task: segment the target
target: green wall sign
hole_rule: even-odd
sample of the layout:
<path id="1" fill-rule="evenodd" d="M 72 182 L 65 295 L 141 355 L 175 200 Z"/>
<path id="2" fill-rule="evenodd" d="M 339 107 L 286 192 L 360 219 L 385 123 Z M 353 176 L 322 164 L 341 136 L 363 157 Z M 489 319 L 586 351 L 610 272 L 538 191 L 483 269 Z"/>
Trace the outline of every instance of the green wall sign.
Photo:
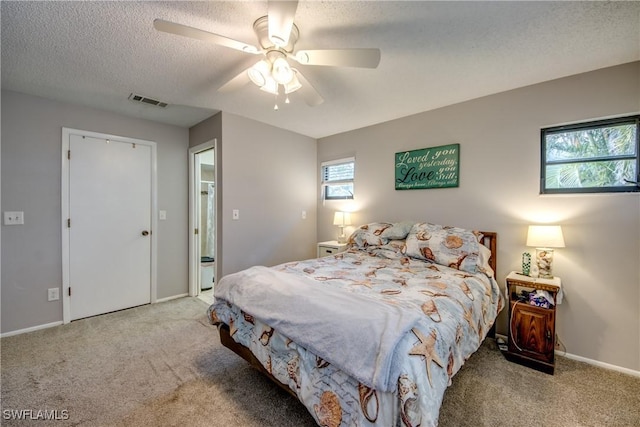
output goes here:
<path id="1" fill-rule="evenodd" d="M 459 187 L 459 144 L 451 144 L 449 145 L 439 146 L 416 150 L 395 153 L 395 190 L 401 190 L 456 187 Z"/>

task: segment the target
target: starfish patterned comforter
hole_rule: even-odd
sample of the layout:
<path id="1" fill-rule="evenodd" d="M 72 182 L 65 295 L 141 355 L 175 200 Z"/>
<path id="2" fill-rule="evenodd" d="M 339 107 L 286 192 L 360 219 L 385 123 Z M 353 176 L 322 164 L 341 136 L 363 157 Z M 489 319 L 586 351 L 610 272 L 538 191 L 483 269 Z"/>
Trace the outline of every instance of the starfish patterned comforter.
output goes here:
<path id="1" fill-rule="evenodd" d="M 436 426 L 444 393 L 452 378 L 465 362 L 479 347 L 503 306 L 502 297 L 488 262 L 490 253 L 479 241 L 481 237 L 477 232 L 425 223 L 375 223 L 365 225 L 356 230 L 350 238 L 348 251 L 321 258 L 283 264 L 272 268 L 276 273 L 303 277 L 307 283 L 310 279 L 319 286 L 364 295 L 380 303 L 418 314 L 407 332 L 401 333 L 394 345 L 392 390 L 384 391 L 348 372 L 353 372 L 353 367 L 330 363 L 332 353 L 323 357 L 308 349 L 315 348 L 312 341 L 305 343 L 304 335 L 295 341 L 265 322 L 264 308 L 239 307 L 215 294 L 214 303 L 209 308 L 209 317 L 214 324 L 223 323 L 229 325 L 232 338 L 238 343 L 250 349 L 266 370 L 295 393 L 320 426 L 336 427 L 343 426 Z M 349 347 L 355 357 L 367 358 L 360 346 Z M 332 315 L 331 302 L 319 319 Z M 342 328 L 333 326 L 330 333 L 340 334 Z M 358 305 L 358 319 L 366 307 Z"/>

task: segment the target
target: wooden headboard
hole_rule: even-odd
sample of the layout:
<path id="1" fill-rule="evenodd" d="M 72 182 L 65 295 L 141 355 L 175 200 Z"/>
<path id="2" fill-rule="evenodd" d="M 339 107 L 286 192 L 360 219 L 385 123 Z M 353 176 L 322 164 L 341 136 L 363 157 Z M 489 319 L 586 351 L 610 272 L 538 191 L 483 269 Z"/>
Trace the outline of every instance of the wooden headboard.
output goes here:
<path id="1" fill-rule="evenodd" d="M 490 249 L 492 255 L 489 261 L 489 264 L 494 271 L 495 274 L 497 274 L 497 232 L 490 232 L 480 231 L 483 235 L 483 241 L 479 242 L 481 243 Z"/>

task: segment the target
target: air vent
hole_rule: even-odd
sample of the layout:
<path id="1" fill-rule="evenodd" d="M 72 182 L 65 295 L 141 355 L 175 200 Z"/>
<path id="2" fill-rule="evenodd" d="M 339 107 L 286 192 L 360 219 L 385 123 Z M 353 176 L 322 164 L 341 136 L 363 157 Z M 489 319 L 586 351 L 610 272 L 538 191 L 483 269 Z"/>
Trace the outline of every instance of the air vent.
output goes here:
<path id="1" fill-rule="evenodd" d="M 141 95 L 133 93 L 131 93 L 128 98 L 130 100 L 136 102 L 146 103 L 147 104 L 152 105 L 163 108 L 167 107 L 168 105 L 167 103 Z"/>

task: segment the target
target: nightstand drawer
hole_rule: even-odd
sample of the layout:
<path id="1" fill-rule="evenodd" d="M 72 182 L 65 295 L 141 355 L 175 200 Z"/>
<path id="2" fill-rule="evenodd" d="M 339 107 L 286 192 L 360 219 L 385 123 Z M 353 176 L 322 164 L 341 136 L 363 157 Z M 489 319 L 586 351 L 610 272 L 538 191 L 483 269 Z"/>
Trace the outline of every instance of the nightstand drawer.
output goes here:
<path id="1" fill-rule="evenodd" d="M 318 243 L 317 248 L 317 256 L 318 258 L 335 254 L 345 251 L 347 247 L 347 243 L 339 243 L 336 241 L 330 241 L 326 242 L 322 242 Z"/>
<path id="2" fill-rule="evenodd" d="M 319 246 L 318 249 L 318 257 L 322 257 L 330 255 L 339 252 L 337 248 L 323 246 Z"/>

